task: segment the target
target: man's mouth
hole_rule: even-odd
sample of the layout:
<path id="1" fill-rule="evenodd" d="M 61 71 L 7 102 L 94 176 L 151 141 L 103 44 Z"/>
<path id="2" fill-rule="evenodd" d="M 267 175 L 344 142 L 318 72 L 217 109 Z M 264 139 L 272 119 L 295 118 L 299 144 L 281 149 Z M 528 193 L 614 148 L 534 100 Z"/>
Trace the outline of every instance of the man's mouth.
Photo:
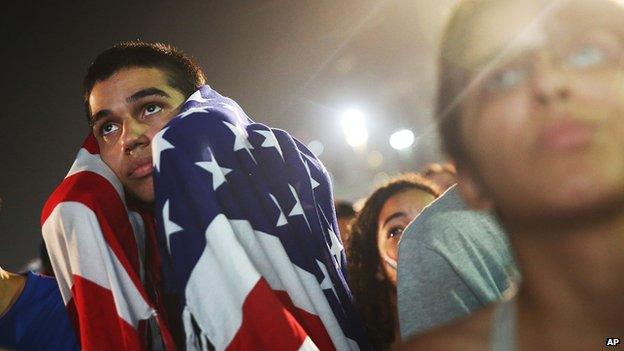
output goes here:
<path id="1" fill-rule="evenodd" d="M 145 177 L 152 174 L 153 170 L 153 167 L 151 158 L 148 158 L 136 163 L 130 168 L 130 172 L 128 173 L 128 177 L 132 179 L 136 179 Z"/>

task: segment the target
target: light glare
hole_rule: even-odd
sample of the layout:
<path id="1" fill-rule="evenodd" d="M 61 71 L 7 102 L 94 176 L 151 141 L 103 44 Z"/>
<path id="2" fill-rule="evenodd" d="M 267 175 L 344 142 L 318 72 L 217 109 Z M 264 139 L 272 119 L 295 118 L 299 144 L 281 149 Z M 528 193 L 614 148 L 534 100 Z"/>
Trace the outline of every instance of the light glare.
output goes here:
<path id="1" fill-rule="evenodd" d="M 392 148 L 396 150 L 403 150 L 408 148 L 414 144 L 415 138 L 414 134 L 411 130 L 405 129 L 397 131 L 390 136 L 389 142 Z"/>
<path id="2" fill-rule="evenodd" d="M 324 151 L 324 144 L 317 140 L 313 140 L 308 143 L 308 148 L 315 156 L 319 157 Z"/>
<path id="3" fill-rule="evenodd" d="M 362 145 L 366 143 L 368 138 L 368 132 L 365 130 L 352 130 L 347 133 L 345 133 L 346 135 L 346 140 L 349 145 L 353 147 L 357 147 Z"/>
<path id="4" fill-rule="evenodd" d="M 344 130 L 355 127 L 356 128 L 365 128 L 364 117 L 363 112 L 357 109 L 348 109 L 342 113 L 341 123 Z"/>
<path id="5" fill-rule="evenodd" d="M 364 115 L 360 110 L 354 109 L 347 109 L 342 115 L 341 119 L 341 123 L 346 140 L 348 144 L 352 147 L 357 147 L 365 144 L 368 139 L 368 132 L 365 124 Z"/>

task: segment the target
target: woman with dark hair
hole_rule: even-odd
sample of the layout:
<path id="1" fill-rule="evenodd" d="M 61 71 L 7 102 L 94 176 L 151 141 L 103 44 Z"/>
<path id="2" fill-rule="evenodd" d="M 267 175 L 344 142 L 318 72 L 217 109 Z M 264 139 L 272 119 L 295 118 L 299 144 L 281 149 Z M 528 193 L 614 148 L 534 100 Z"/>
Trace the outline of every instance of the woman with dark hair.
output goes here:
<path id="1" fill-rule="evenodd" d="M 351 240 L 348 254 L 349 260 L 349 280 L 357 308 L 361 314 L 374 347 L 378 350 L 388 350 L 395 340 L 399 341 L 396 305 L 396 275 L 398 243 L 404 228 L 419 214 L 422 209 L 440 195 L 436 186 L 418 174 L 404 174 L 376 189 L 366 201 L 351 226 Z"/>

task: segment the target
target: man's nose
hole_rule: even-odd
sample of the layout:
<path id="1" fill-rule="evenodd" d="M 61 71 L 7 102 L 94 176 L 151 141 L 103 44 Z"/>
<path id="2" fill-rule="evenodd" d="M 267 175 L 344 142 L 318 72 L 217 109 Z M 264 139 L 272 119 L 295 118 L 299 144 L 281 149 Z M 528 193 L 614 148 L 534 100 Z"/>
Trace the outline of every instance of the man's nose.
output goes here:
<path id="1" fill-rule="evenodd" d="M 122 126 L 122 132 L 121 141 L 122 147 L 125 153 L 130 154 L 137 149 L 145 146 L 149 144 L 149 139 L 146 134 L 146 132 L 148 129 L 146 125 L 132 118 L 128 118 L 130 119 L 125 120 Z"/>
<path id="2" fill-rule="evenodd" d="M 534 97 L 538 104 L 545 106 L 566 101 L 570 97 L 569 74 L 561 65 L 553 61 L 552 56 L 544 55 L 539 57 L 535 63 L 532 80 L 533 84 Z"/>

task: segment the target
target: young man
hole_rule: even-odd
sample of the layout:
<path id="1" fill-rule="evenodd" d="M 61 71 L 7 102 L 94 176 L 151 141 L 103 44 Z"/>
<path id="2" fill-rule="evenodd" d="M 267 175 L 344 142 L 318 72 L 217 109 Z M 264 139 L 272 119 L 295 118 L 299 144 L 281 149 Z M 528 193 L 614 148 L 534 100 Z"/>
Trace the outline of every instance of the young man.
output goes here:
<path id="1" fill-rule="evenodd" d="M 98 349 L 171 349 L 175 346 L 168 330 L 181 330 L 176 346 L 190 349 L 330 349 L 355 349 L 368 347 L 343 277 L 344 255 L 337 230 L 329 179 L 323 166 L 305 147 L 286 133 L 253 122 L 235 102 L 204 85 L 203 72 L 188 58 L 170 46 L 137 42 L 120 44 L 100 54 L 91 65 L 84 82 L 84 100 L 91 131 L 67 177 L 50 198 L 42 213 L 44 234 L 65 301 L 76 312 L 82 347 Z M 166 312 L 162 288 L 176 294 L 182 306 Z M 158 244 L 153 233 L 158 229 Z"/>
<path id="2" fill-rule="evenodd" d="M 152 173 L 152 139 L 178 112 L 183 102 L 194 92 L 205 83 L 204 73 L 191 59 L 169 46 L 158 44 L 152 46 L 135 43 L 128 43 L 119 45 L 100 54 L 91 66 L 84 80 L 83 95 L 88 120 L 98 144 L 101 157 L 122 183 L 129 196 L 143 203 L 150 204 L 154 203 L 154 193 Z"/>
<path id="3" fill-rule="evenodd" d="M 203 72 L 190 58 L 168 45 L 128 42 L 113 47 L 99 54 L 89 68 L 83 82 L 83 99 L 91 132 L 67 177 L 50 197 L 42 213 L 42 226 L 51 261 L 66 305 L 76 324 L 81 347 L 88 349 L 171 349 L 174 343 L 170 330 L 180 343 L 183 336 L 178 318 L 177 302 L 172 293 L 166 294 L 161 271 L 162 267 L 153 221 L 154 191 L 152 171 L 152 142 L 155 135 L 178 113 L 183 101 L 205 83 Z"/>
<path id="4" fill-rule="evenodd" d="M 446 30 L 441 49 L 439 110 L 441 118 L 440 130 L 447 150 L 457 162 L 460 188 L 469 203 L 490 201 L 509 235 L 523 278 L 519 291 L 511 300 L 485 309 L 468 318 L 416 339 L 405 348 L 416 350 L 545 350 L 580 350 L 601 349 L 623 335 L 624 293 L 624 136 L 624 51 L 623 8 L 614 1 L 475 0 L 461 2 Z"/>

